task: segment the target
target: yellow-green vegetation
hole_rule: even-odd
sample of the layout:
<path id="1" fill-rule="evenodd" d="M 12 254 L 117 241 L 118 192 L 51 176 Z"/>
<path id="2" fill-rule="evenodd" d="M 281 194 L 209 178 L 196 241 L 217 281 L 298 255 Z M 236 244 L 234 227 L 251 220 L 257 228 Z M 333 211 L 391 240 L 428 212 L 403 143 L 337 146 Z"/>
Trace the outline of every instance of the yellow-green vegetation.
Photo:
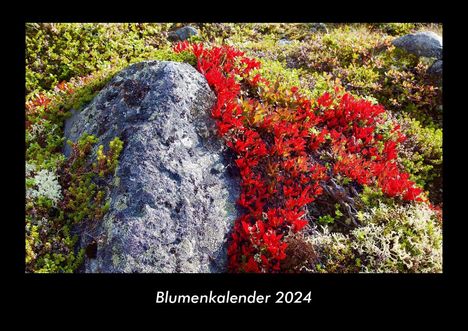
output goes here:
<path id="1" fill-rule="evenodd" d="M 383 32 L 393 36 L 397 36 L 406 34 L 410 33 L 416 29 L 417 25 L 418 24 L 412 23 L 382 23 L 376 25 L 376 28 L 381 30 Z"/>
<path id="2" fill-rule="evenodd" d="M 442 203 L 442 164 L 443 160 L 442 139 L 442 129 L 438 128 L 422 126 L 419 121 L 406 117 L 402 119 L 402 127 L 405 133 L 408 138 L 402 146 L 399 158 L 401 163 L 408 172 L 412 175 L 412 179 L 422 187 L 429 191 L 432 201 L 438 203 Z"/>
<path id="3" fill-rule="evenodd" d="M 29 95 L 33 92 L 46 91 L 50 90 L 60 82 L 101 72 L 106 72 L 111 68 L 122 68 L 131 63 L 147 59 L 164 60 L 177 60 L 181 57 L 170 50 L 170 43 L 166 37 L 166 32 L 176 24 L 140 23 L 85 23 L 81 24 L 71 23 L 27 23 L 26 28 L 26 94 Z"/>
<path id="4" fill-rule="evenodd" d="M 107 146 L 97 146 L 97 137 L 85 135 L 71 145 L 72 153 L 67 159 L 64 154 L 63 126 L 72 109 L 78 110 L 90 102 L 114 74 L 130 64 L 144 60 L 161 60 L 185 62 L 195 65 L 195 57 L 189 52 L 174 53 L 167 37 L 169 31 L 184 25 L 180 23 L 27 23 L 26 28 L 26 170 L 26 272 L 75 272 L 84 258 L 84 251 L 77 248 L 77 242 L 83 230 L 101 220 L 109 206 L 106 184 L 113 181 L 124 142 L 117 137 Z M 435 205 L 442 205 L 442 89 L 426 72 L 431 62 L 407 54 L 390 45 L 393 38 L 416 31 L 429 30 L 442 34 L 442 26 L 437 24 L 404 23 L 350 24 L 327 24 L 327 31 L 312 31 L 312 24 L 200 23 L 192 25 L 201 32 L 191 40 L 231 45 L 261 60 L 263 66 L 256 71 L 285 91 L 296 85 L 304 95 L 313 99 L 338 87 L 354 95 L 383 105 L 390 115 L 389 121 L 397 120 L 407 138 L 398 152 L 401 169 L 409 172 L 414 180 L 428 191 L 430 200 Z M 340 209 L 321 215 L 317 222 L 325 229 L 314 236 L 294 241 L 296 250 L 303 251 L 305 247 L 312 247 L 306 261 L 291 263 L 290 270 L 304 269 L 317 272 L 441 272 L 441 224 L 434 211 L 423 205 L 407 204 L 398 205 L 378 191 L 365 186 L 356 200 L 358 226 L 345 231 L 328 232 L 342 215 Z M 384 136 L 390 134 L 390 126 L 378 128 Z"/>
<path id="5" fill-rule="evenodd" d="M 98 70 L 123 63 L 127 63 L 134 57 L 153 50 L 155 45 L 166 42 L 165 38 L 161 38 L 161 32 L 167 29 L 167 25 L 155 24 L 99 24 L 89 23 L 83 24 L 63 23 L 31 23 L 26 25 L 26 89 L 27 93 L 39 88 L 47 90 L 53 87 L 63 80 L 67 81 L 73 77 L 85 76 Z"/>
<path id="6" fill-rule="evenodd" d="M 73 272 L 81 263 L 84 251 L 75 249 L 75 245 L 78 239 L 78 234 L 72 234 L 74 224 L 85 227 L 101 220 L 110 205 L 105 199 L 106 194 L 103 187 L 97 183 L 96 178 L 112 175 L 118 164 L 118 159 L 123 143 L 116 137 L 110 144 L 109 151 L 103 152 L 103 146 L 99 145 L 98 161 L 90 167 L 89 158 L 93 145 L 98 141 L 94 136 L 85 135 L 76 143 L 70 143 L 72 147 L 72 154 L 68 159 L 60 158 L 55 165 L 56 170 L 41 169 L 41 164 L 36 160 L 29 160 L 26 166 L 26 270 L 32 272 Z"/>

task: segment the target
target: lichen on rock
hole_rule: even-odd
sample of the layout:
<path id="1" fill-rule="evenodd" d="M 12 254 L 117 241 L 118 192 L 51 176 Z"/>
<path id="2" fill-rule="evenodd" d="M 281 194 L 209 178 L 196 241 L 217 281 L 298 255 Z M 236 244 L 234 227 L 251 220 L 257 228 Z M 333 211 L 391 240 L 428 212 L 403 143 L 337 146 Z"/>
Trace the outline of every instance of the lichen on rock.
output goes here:
<path id="1" fill-rule="evenodd" d="M 228 163 L 226 151 L 221 139 L 217 138 L 214 123 L 210 116 L 210 111 L 216 99 L 203 76 L 188 64 L 162 61 L 144 61 L 130 66 L 115 76 L 85 109 L 78 111 L 66 122 L 65 136 L 75 142 L 84 132 L 97 136 L 100 144 L 107 144 L 115 135 L 125 141 L 116 173 L 120 185 L 109 185 L 110 209 L 91 236 L 99 238 L 96 258 L 85 260 L 85 272 L 224 272 L 226 267 L 226 244 L 227 236 L 237 215 L 236 201 L 238 194 L 238 179 L 224 170 Z M 81 236 L 81 246 L 88 245 L 88 236 Z"/>

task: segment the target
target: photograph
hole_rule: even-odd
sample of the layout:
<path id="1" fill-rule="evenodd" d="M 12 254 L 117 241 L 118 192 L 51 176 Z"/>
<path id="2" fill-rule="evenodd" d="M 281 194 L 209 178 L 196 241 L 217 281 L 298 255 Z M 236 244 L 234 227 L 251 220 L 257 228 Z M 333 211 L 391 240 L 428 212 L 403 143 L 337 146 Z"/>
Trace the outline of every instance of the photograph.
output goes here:
<path id="1" fill-rule="evenodd" d="M 297 22 L 52 22 L 25 21 L 24 25 L 25 41 L 25 177 L 24 274 L 236 274 L 351 274 L 444 274 L 443 248 L 443 22 L 329 22 L 319 23 Z M 223 299 L 248 302 L 250 293 L 227 293 Z M 155 300 L 171 300 L 173 294 L 160 290 Z M 265 293 L 254 293 L 255 300 L 269 301 Z M 210 301 L 209 290 L 203 300 Z"/>

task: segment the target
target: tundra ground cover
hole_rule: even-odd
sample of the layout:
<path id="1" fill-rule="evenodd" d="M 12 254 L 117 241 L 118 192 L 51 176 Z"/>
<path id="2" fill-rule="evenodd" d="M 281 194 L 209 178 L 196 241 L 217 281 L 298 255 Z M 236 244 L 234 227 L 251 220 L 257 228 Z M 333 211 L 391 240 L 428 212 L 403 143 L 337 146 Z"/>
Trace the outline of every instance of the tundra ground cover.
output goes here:
<path id="1" fill-rule="evenodd" d="M 101 218 L 106 209 L 105 182 L 111 180 L 121 146 L 117 137 L 112 146 L 97 147 L 93 137 L 84 137 L 74 147 L 74 154 L 66 159 L 61 152 L 63 144 L 63 122 L 70 109 L 78 109 L 89 101 L 113 74 L 128 64 L 147 59 L 185 61 L 197 67 L 217 94 L 218 100 L 212 115 L 217 120 L 219 132 L 227 144 L 238 156 L 236 163 L 242 177 L 242 192 L 239 202 L 246 212 L 235 224 L 229 248 L 230 271 L 238 272 L 441 272 L 441 212 L 442 119 L 441 90 L 425 72 L 429 64 L 396 50 L 389 44 L 392 37 L 425 27 L 419 24 L 330 24 L 327 32 L 311 33 L 307 24 L 199 24 L 200 34 L 191 39 L 204 43 L 178 44 L 175 52 L 165 36 L 176 24 L 55 24 L 34 24 L 27 27 L 26 87 L 26 188 L 26 271 L 31 272 L 71 272 L 77 270 L 86 252 L 76 250 L 77 234 Z M 89 161 L 89 153 L 99 151 L 97 160 Z M 281 45 L 277 42 L 282 38 L 292 40 L 291 44 Z"/>
<path id="2" fill-rule="evenodd" d="M 281 271 L 281 261 L 285 259 L 288 245 L 283 239 L 291 232 L 298 232 L 313 220 L 306 217 L 305 207 L 324 191 L 320 182 L 328 180 L 336 174 L 342 174 L 358 185 L 377 185 L 388 197 L 397 197 L 404 201 L 428 201 L 422 196 L 423 190 L 409 180 L 409 174 L 400 171 L 395 161 L 397 157 L 397 144 L 407 139 L 399 130 L 399 124 L 392 125 L 385 131 L 386 116 L 383 107 L 353 97 L 336 89 L 333 95 L 327 92 L 317 99 L 316 103 L 302 97 L 295 86 L 287 90 L 281 90 L 259 75 L 251 74 L 252 70 L 259 68 L 261 62 L 244 56 L 244 53 L 227 46 L 206 49 L 203 44 L 190 44 L 186 42 L 175 45 L 175 52 L 191 50 L 197 59 L 197 67 L 217 94 L 218 101 L 211 113 L 217 121 L 219 134 L 225 139 L 227 144 L 237 155 L 236 163 L 240 170 L 242 191 L 238 202 L 246 211 L 235 224 L 229 251 L 230 269 L 234 271 L 257 272 Z"/>

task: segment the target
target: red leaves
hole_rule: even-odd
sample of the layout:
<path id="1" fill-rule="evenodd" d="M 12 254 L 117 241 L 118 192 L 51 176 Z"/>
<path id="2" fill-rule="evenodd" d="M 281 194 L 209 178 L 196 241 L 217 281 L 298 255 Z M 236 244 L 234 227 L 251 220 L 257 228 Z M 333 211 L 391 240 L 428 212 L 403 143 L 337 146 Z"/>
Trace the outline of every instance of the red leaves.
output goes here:
<path id="1" fill-rule="evenodd" d="M 272 228 L 276 228 L 280 227 L 283 223 L 283 218 L 280 213 L 280 209 L 274 208 L 273 209 L 269 209 L 267 212 L 268 225 Z"/>
<path id="2" fill-rule="evenodd" d="M 174 52 L 179 53 L 188 49 L 190 45 L 187 40 L 182 42 L 179 42 L 175 44 L 173 48 Z"/>
<path id="3" fill-rule="evenodd" d="M 55 88 L 55 90 L 64 92 L 69 94 L 73 93 L 73 89 L 69 84 L 64 81 L 61 81 Z"/>
<path id="4" fill-rule="evenodd" d="M 246 67 L 243 72 L 244 75 L 247 75 L 251 70 L 256 69 L 260 67 L 260 62 L 254 59 L 244 57 L 241 59 L 241 63 L 246 65 Z"/>
<path id="5" fill-rule="evenodd" d="M 416 200 L 421 201 L 423 200 L 420 198 L 418 198 L 423 191 L 422 189 L 415 187 L 408 187 L 404 195 L 403 194 L 403 199 L 407 201 L 412 201 Z"/>
<path id="6" fill-rule="evenodd" d="M 336 152 L 337 161 L 334 166 L 334 172 L 343 174 L 362 185 L 377 184 L 385 194 L 391 197 L 398 196 L 407 201 L 419 201 L 422 190 L 415 187 L 415 183 L 409 180 L 407 174 L 401 173 L 394 161 L 397 159 L 397 145 L 406 138 L 399 131 L 399 125 L 394 126 L 390 133 L 397 136 L 396 140 L 390 139 L 384 140 L 383 134 L 375 134 L 375 126 L 380 115 L 385 110 L 379 105 L 375 105 L 363 100 L 358 100 L 345 93 L 341 98 L 337 106 L 331 106 L 324 110 L 324 116 L 329 128 L 333 127 L 329 134 L 332 140 L 332 147 Z M 377 140 L 384 143 L 382 152 L 378 153 Z"/>
<path id="7" fill-rule="evenodd" d="M 38 111 L 37 108 L 41 107 L 45 110 L 52 100 L 48 97 L 42 94 L 35 96 L 37 97 L 31 100 L 26 103 L 26 110 L 31 113 L 34 113 Z"/>
<path id="8" fill-rule="evenodd" d="M 289 154 L 289 150 L 288 146 L 284 143 L 284 138 L 275 136 L 274 139 L 274 144 L 272 148 L 272 152 L 277 154 L 279 156 L 288 156 Z"/>
<path id="9" fill-rule="evenodd" d="M 397 155 L 396 146 L 396 142 L 390 140 L 386 142 L 385 143 L 383 152 L 386 156 L 386 159 L 390 161 L 396 159 Z"/>
<path id="10" fill-rule="evenodd" d="M 293 222 L 293 228 L 295 232 L 297 232 L 303 229 L 308 223 L 308 221 L 302 220 L 296 220 L 294 221 Z"/>
<path id="11" fill-rule="evenodd" d="M 296 86 L 281 92 L 259 74 L 251 75 L 251 71 L 260 67 L 260 62 L 229 46 L 204 48 L 203 44 L 191 44 L 184 42 L 174 45 L 175 52 L 191 50 L 197 59 L 197 66 L 217 96 L 217 101 L 211 112 L 216 122 L 219 134 L 237 155 L 236 163 L 241 175 L 241 192 L 237 203 L 246 211 L 235 223 L 228 249 L 230 272 L 280 272 L 280 261 L 286 258 L 284 236 L 291 231 L 301 231 L 308 223 L 304 208 L 323 192 L 321 183 L 329 179 L 329 172 L 341 173 L 363 185 L 377 184 L 388 196 L 398 196 L 407 201 L 421 200 L 422 190 L 414 186 L 406 174 L 401 173 L 394 161 L 397 157 L 397 144 L 405 139 L 396 126 L 391 133 L 392 139 L 387 139 L 375 132 L 383 107 L 364 100 L 359 100 L 346 93 L 341 95 L 339 90 L 324 94 L 314 103 L 302 96 Z M 330 170 L 313 160 L 318 160 L 316 152 L 329 147 L 336 159 Z M 241 101 L 241 90 L 245 87 L 250 88 L 244 93 Z M 253 93 L 261 94 L 254 97 L 244 97 Z M 256 88 L 261 81 L 265 85 L 260 89 Z M 383 142 L 383 151 L 379 152 L 379 144 Z"/>
<path id="12" fill-rule="evenodd" d="M 331 98 L 330 94 L 327 92 L 325 92 L 322 96 L 317 99 L 318 106 L 319 105 L 324 107 L 328 107 L 332 104 L 333 100 Z"/>
<path id="13" fill-rule="evenodd" d="M 357 139 L 367 140 L 371 136 L 374 131 L 374 127 L 373 126 L 365 127 L 362 128 L 357 126 L 354 126 L 354 135 L 356 138 Z"/>
<path id="14" fill-rule="evenodd" d="M 248 262 L 245 264 L 244 269 L 245 272 L 249 272 L 258 273 L 260 270 L 257 262 L 256 262 L 252 256 L 250 256 Z"/>
<path id="15" fill-rule="evenodd" d="M 250 233 L 251 233 L 249 224 L 245 221 L 241 221 L 242 227 L 243 230 L 246 235 L 250 235 Z"/>
<path id="16" fill-rule="evenodd" d="M 204 48 L 202 43 L 198 43 L 200 44 L 193 44 L 192 47 L 192 51 L 195 56 L 195 57 L 200 58 L 202 55 L 204 51 Z"/>
<path id="17" fill-rule="evenodd" d="M 282 235 L 277 235 L 274 231 L 270 231 L 262 235 L 263 242 L 268 252 L 271 256 L 272 260 L 276 260 L 279 261 L 285 258 L 286 258 L 285 250 L 287 246 L 287 244 L 283 242 L 281 242 Z"/>

